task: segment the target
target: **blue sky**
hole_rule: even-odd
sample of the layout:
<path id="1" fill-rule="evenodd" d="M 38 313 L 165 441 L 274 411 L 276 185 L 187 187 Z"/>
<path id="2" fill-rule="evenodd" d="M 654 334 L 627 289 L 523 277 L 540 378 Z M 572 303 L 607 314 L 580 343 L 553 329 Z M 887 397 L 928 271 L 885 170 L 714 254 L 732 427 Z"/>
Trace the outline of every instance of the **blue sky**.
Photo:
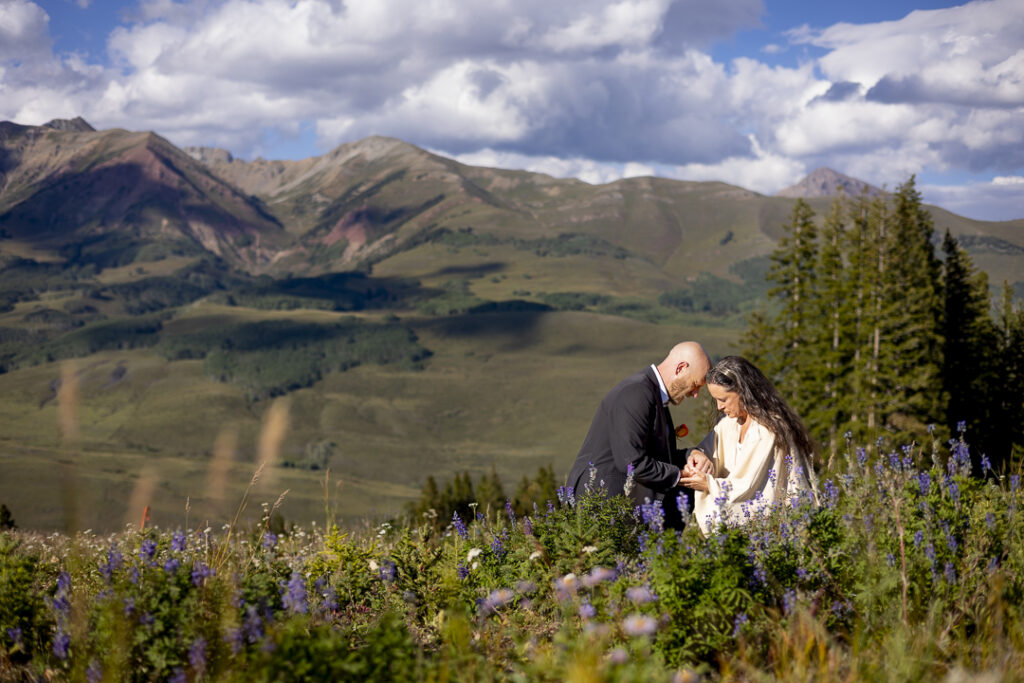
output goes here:
<path id="1" fill-rule="evenodd" d="M 156 131 L 177 144 L 222 146 L 241 158 L 305 158 L 371 134 L 391 135 L 467 163 L 538 171 L 597 183 L 638 175 L 728 182 L 770 195 L 823 165 L 890 188 L 915 173 L 926 200 L 967 216 L 993 220 L 1024 218 L 1024 0 L 804 2 L 767 0 L 407 0 L 36 0 L 0 0 L 0 119 L 29 124 L 80 115 L 97 127 Z"/>

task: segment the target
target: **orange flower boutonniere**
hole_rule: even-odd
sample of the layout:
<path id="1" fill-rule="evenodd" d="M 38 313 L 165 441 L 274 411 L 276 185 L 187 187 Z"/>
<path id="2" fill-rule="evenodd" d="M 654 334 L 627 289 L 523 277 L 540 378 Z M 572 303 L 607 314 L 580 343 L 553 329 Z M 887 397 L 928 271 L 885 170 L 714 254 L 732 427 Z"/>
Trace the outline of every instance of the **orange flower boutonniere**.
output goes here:
<path id="1" fill-rule="evenodd" d="M 675 432 L 677 438 L 681 438 L 685 437 L 690 433 L 686 424 L 681 424 L 676 427 Z"/>

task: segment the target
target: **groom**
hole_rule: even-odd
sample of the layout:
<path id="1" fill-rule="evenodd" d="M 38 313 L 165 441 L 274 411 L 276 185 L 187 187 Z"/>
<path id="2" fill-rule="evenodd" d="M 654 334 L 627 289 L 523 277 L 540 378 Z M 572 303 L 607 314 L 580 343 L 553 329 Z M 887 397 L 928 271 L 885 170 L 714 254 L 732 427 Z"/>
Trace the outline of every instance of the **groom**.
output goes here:
<path id="1" fill-rule="evenodd" d="M 676 446 L 676 437 L 668 404 L 677 405 L 688 397 L 696 397 L 710 367 L 710 359 L 701 345 L 695 342 L 682 342 L 674 347 L 660 364 L 651 366 L 623 380 L 606 395 L 595 414 L 591 426 L 567 479 L 567 485 L 574 488 L 576 496 L 581 495 L 590 481 L 590 465 L 597 469 L 592 488 L 601 489 L 601 481 L 608 496 L 624 493 L 628 466 L 633 466 L 634 487 L 630 496 L 639 503 L 646 498 L 662 500 L 667 526 L 679 528 L 684 524 L 675 503 L 678 493 L 686 494 L 692 511 L 692 492 L 678 487 L 684 463 Z M 694 453 L 691 465 L 704 471 L 711 470 L 711 462 L 701 454 Z"/>

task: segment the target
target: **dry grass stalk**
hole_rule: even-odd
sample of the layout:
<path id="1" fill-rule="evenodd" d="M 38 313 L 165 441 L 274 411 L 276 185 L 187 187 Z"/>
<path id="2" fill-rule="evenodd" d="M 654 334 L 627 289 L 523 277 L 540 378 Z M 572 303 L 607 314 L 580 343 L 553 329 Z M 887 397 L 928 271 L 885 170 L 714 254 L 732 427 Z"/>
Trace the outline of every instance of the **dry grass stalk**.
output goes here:
<path id="1" fill-rule="evenodd" d="M 63 441 L 67 444 L 77 441 L 79 433 L 78 412 L 78 398 L 79 388 L 77 366 L 74 360 L 66 360 L 61 365 L 61 379 L 57 394 L 59 424 Z"/>
<path id="2" fill-rule="evenodd" d="M 144 526 L 146 522 L 157 480 L 156 474 L 152 467 L 147 467 L 142 470 L 133 488 L 125 515 L 125 525 L 132 525 L 142 515 L 140 526 Z"/>
<path id="3" fill-rule="evenodd" d="M 274 490 L 277 478 L 275 464 L 280 456 L 281 448 L 288 430 L 290 421 L 288 400 L 283 398 L 275 401 L 268 409 L 265 415 L 259 439 L 258 458 L 261 467 L 266 467 L 266 476 L 263 488 L 266 492 Z"/>
<path id="4" fill-rule="evenodd" d="M 238 437 L 237 428 L 228 427 L 221 430 L 216 438 L 208 471 L 206 497 L 210 502 L 217 516 L 224 512 L 221 508 L 226 500 L 227 484 L 228 476 L 236 455 Z"/>
<path id="5" fill-rule="evenodd" d="M 264 469 L 265 464 L 261 463 L 255 471 L 244 493 L 241 501 L 232 521 L 229 526 L 227 533 L 214 563 L 213 568 L 219 570 L 226 558 L 233 532 L 241 515 L 247 506 L 250 495 L 253 489 L 259 481 Z"/>

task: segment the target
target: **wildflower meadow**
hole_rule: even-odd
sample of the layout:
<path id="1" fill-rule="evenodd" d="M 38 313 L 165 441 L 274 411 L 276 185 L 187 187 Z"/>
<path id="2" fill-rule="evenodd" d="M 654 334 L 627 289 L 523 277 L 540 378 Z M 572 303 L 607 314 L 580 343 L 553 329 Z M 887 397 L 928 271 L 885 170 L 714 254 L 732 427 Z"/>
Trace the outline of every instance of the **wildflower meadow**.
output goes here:
<path id="1" fill-rule="evenodd" d="M 1024 524 L 1019 473 L 997 474 L 971 452 L 963 436 L 948 445 L 889 449 L 859 447 L 850 440 L 830 471 L 819 472 L 818 495 L 785 504 L 703 538 L 693 523 L 684 532 L 664 529 L 661 504 L 588 494 L 575 499 L 568 490 L 523 516 L 512 508 L 480 509 L 445 520 L 429 512 L 355 531 L 329 526 L 279 529 L 272 525 L 269 504 L 258 527 L 135 528 L 111 535 L 43 535 L 7 529 L 0 536 L 0 676 L 3 680 L 152 681 L 424 680 L 439 681 L 938 680 L 984 675 L 989 681 L 1024 678 Z"/>

